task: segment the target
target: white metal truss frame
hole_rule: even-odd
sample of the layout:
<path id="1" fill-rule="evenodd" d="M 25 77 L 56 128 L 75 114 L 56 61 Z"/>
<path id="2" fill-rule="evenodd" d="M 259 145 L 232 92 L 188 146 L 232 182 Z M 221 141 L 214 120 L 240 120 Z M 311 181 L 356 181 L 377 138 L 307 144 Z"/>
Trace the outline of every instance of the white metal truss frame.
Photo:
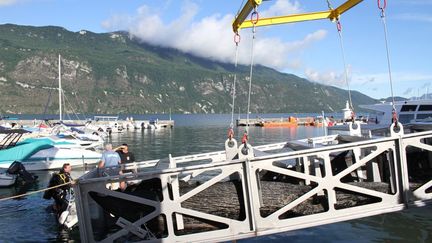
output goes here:
<path id="1" fill-rule="evenodd" d="M 424 200 L 432 200 L 432 192 L 426 192 L 426 190 L 432 187 L 432 180 L 425 183 L 416 189 L 411 192 L 411 191 L 409 187 L 409 183 L 408 179 L 410 175 L 408 169 L 408 161 L 406 157 L 407 153 L 406 152 L 408 147 L 414 147 L 426 151 L 432 152 L 432 146 L 424 143 L 423 141 L 427 139 L 432 142 L 432 135 L 428 132 L 422 132 L 420 133 L 408 134 L 402 139 L 401 146 L 402 154 L 404 157 L 402 158 L 404 167 L 403 165 L 404 172 L 407 176 L 404 179 L 404 190 L 411 193 L 404 194 L 407 198 L 407 202 L 412 202 Z M 428 160 L 429 164 L 432 165 L 432 158 L 429 157 Z"/>
<path id="2" fill-rule="evenodd" d="M 120 175 L 103 178 L 87 178 L 80 181 L 76 187 L 81 238 L 85 242 L 95 242 L 90 216 L 91 212 L 89 191 L 136 202 L 156 209 L 152 212 L 132 223 L 120 217 L 116 223 L 122 228 L 100 242 L 112 242 L 120 237 L 130 233 L 145 240 L 154 241 L 144 226 L 150 220 L 160 215 L 165 215 L 168 237 L 156 241 L 183 242 L 194 242 L 231 240 L 292 230 L 353 219 L 401 210 L 407 205 L 408 200 L 413 200 L 409 193 L 406 151 L 407 146 L 412 146 L 432 152 L 432 146 L 422 143 L 422 139 L 432 138 L 432 132 L 406 134 L 393 132 L 391 137 L 303 150 L 262 156 L 244 160 L 218 161 L 225 154 L 217 152 L 186 157 L 181 159 L 169 157 L 170 168 L 138 173 L 132 178 Z M 246 215 L 244 220 L 236 220 L 214 215 L 194 209 L 182 207 L 182 203 L 190 199 L 214 185 L 225 180 L 233 174 L 237 175 L 241 183 L 243 201 L 239 203 L 244 206 Z M 317 184 L 311 190 L 267 216 L 263 218 L 260 213 L 261 202 L 259 185 L 260 179 L 256 172 L 262 170 L 271 171 L 302 180 L 307 184 L 312 183 Z M 391 193 L 385 193 L 341 182 L 343 177 L 356 172 L 360 179 L 366 178 L 361 168 L 372 165 L 373 173 L 367 175 L 367 180 L 379 178 L 375 158 L 382 153 L 387 154 Z M 144 180 L 157 178 L 161 181 L 163 200 L 159 201 L 138 197 L 119 192 L 108 190 L 105 183 L 133 180 L 138 178 Z M 329 209 L 324 212 L 284 219 L 280 219 L 281 215 L 315 195 L 326 190 Z M 335 209 L 337 189 L 342 189 L 381 199 L 379 202 L 341 209 Z M 224 224 L 227 228 L 205 232 L 176 235 L 175 230 L 184 228 L 183 216 L 190 216 Z M 180 196 L 179 179 L 192 178 L 210 171 L 219 172 L 197 187 Z M 332 154 L 344 152 L 349 151 L 354 155 L 354 163 L 333 176 L 331 160 Z M 196 160 L 213 157 L 219 158 L 210 163 L 177 168 L 174 164 L 185 162 L 189 159 Z M 303 171 L 295 171 L 280 167 L 277 161 L 295 160 L 304 167 Z M 413 192 L 418 200 L 431 199 L 431 194 L 424 191 L 432 185 L 431 180 Z M 282 148 L 285 142 L 274 145 L 260 147 L 264 149 Z"/>
<path id="3" fill-rule="evenodd" d="M 381 213 L 384 210 L 390 210 L 396 205 L 400 204 L 399 193 L 392 195 L 340 182 L 340 179 L 364 166 L 377 156 L 386 151 L 394 154 L 394 141 L 389 141 L 382 141 L 373 143 L 367 142 L 356 143 L 344 148 L 327 150 L 282 158 L 257 161 L 251 163 L 251 171 L 260 170 L 264 170 L 271 171 L 304 180 L 317 183 L 317 186 L 305 194 L 281 208 L 267 217 L 261 217 L 259 210 L 259 194 L 254 193 L 254 217 L 257 222 L 258 231 L 262 230 L 288 227 L 291 229 L 297 229 L 304 228 L 304 225 L 321 225 L 321 221 L 328 222 L 339 222 L 338 218 L 349 219 L 348 214 L 353 218 L 358 218 L 358 215 L 373 215 Z M 286 219 L 279 219 L 279 216 L 315 195 L 324 190 L 327 190 L 329 211 L 317 214 Z M 381 202 L 357 207 L 335 210 L 334 205 L 336 202 L 336 193 L 335 188 L 345 189 L 381 199 Z M 314 157 L 320 158 L 324 162 L 325 178 L 318 173 L 315 175 L 284 169 L 274 165 L 274 161 L 292 159 L 303 160 L 306 167 L 308 163 L 314 169 L 314 162 L 309 160 Z M 356 162 L 336 175 L 332 176 L 330 154 L 348 150 L 353 150 Z M 369 148 L 373 147 L 377 148 L 366 156 L 360 159 L 361 149 Z M 392 182 L 396 188 L 400 188 L 398 175 L 396 173 Z M 258 180 L 256 173 L 250 173 L 253 182 Z M 396 162 L 392 164 L 391 172 L 398 170 Z M 259 191 L 257 184 L 253 184 L 252 191 Z"/>

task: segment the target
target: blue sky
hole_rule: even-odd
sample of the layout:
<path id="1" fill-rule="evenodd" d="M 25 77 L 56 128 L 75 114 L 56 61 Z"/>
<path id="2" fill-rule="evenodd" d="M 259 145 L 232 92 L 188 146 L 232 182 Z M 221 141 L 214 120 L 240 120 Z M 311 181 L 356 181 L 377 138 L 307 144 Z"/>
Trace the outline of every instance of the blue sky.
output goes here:
<path id="1" fill-rule="evenodd" d="M 88 30 L 99 33 L 120 30 L 127 30 L 134 36 L 152 44 L 175 48 L 200 56 L 226 62 L 233 62 L 235 56 L 231 21 L 243 1 L 177 0 L 150 0 L 146 1 L 122 0 L 0 0 L 0 24 L 8 23 L 37 26 L 51 25 L 64 27 L 70 31 Z M 327 20 L 314 21 L 285 25 L 257 28 L 255 50 L 255 63 L 272 67 L 280 71 L 295 74 L 313 81 L 346 89 L 342 57 L 338 34 L 334 23 Z M 432 91 L 432 4 L 432 0 L 387 0 L 386 17 L 394 95 L 407 97 L 421 95 Z M 343 42 L 348 73 L 348 79 L 351 89 L 356 90 L 375 98 L 391 96 L 382 20 L 375 0 L 365 0 L 341 17 Z M 261 17 L 267 17 L 308 11 L 327 10 L 327 0 L 272 0 L 263 2 L 258 10 Z M 246 65 L 250 64 L 251 46 L 251 30 L 245 29 L 240 32 L 242 39 L 239 49 L 239 62 Z M 338 0 L 329 0 L 334 7 L 339 5 L 344 1 Z"/>

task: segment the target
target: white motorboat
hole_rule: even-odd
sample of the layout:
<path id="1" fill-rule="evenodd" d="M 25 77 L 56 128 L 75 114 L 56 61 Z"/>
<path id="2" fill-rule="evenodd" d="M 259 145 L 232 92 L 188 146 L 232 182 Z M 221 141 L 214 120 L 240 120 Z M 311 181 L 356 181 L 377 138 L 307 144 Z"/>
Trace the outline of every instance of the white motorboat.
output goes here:
<path id="1" fill-rule="evenodd" d="M 32 183 L 36 181 L 37 177 L 29 173 L 23 165 L 19 162 L 13 162 L 9 167 L 7 170 L 0 170 L 0 187 L 8 187 L 14 185 L 19 177 L 23 179 L 25 183 Z"/>
<path id="2" fill-rule="evenodd" d="M 430 121 L 432 118 L 432 99 L 425 99 L 421 100 L 416 100 L 396 101 L 394 104 L 395 111 L 399 122 L 403 124 L 411 123 L 426 122 Z M 376 122 L 379 124 L 391 124 L 393 120 L 393 102 L 384 102 L 380 103 L 371 105 L 360 105 L 360 107 L 367 109 L 372 110 L 378 113 L 381 118 Z"/>
<path id="3" fill-rule="evenodd" d="M 1 172 L 0 173 L 0 187 L 6 187 L 11 186 L 16 183 L 17 175 L 10 174 L 5 171 Z"/>
<path id="4" fill-rule="evenodd" d="M 58 144 L 50 139 L 28 139 L 22 142 L 18 142 L 23 134 L 28 132 L 24 130 L 21 129 L 17 130 L 6 130 L 1 132 L 8 134 L 0 143 L 0 168 L 7 168 L 15 161 L 21 161 L 27 170 L 39 170 L 56 169 L 61 168 L 64 163 L 68 163 L 73 166 L 78 167 L 96 163 L 100 160 L 101 154 L 97 152 L 81 148 L 76 145 L 70 146 L 70 144 L 64 143 L 63 146 Z"/>

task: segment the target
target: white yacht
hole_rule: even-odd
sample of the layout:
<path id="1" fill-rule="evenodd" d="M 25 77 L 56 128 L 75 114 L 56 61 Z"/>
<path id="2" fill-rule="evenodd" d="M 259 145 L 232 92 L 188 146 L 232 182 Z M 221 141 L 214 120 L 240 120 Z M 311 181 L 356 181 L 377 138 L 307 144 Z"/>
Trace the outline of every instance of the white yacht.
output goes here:
<path id="1" fill-rule="evenodd" d="M 396 101 L 394 105 L 398 117 L 398 121 L 403 124 L 411 123 L 428 122 L 432 122 L 432 99 L 423 99 L 421 100 L 416 100 Z M 379 124 L 391 124 L 393 115 L 392 112 L 393 106 L 393 102 L 386 102 L 370 105 L 360 105 L 360 107 L 367 109 L 372 110 L 378 113 L 381 118 L 376 122 Z"/>

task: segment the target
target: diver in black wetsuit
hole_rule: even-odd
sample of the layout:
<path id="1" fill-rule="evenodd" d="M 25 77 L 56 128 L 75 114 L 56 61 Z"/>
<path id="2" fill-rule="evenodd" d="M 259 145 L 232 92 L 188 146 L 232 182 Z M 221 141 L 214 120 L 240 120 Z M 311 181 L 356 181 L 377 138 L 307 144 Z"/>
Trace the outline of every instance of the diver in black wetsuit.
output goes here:
<path id="1" fill-rule="evenodd" d="M 54 211 L 59 215 L 67 209 L 68 203 L 66 199 L 66 195 L 71 189 L 71 184 L 67 184 L 60 187 L 55 188 L 45 191 L 43 198 L 47 200 L 53 198 L 55 202 L 53 206 Z M 67 183 L 74 181 L 73 180 L 70 174 L 72 168 L 69 163 L 65 163 L 58 173 L 54 173 L 50 179 L 48 187 L 51 187 Z"/>

